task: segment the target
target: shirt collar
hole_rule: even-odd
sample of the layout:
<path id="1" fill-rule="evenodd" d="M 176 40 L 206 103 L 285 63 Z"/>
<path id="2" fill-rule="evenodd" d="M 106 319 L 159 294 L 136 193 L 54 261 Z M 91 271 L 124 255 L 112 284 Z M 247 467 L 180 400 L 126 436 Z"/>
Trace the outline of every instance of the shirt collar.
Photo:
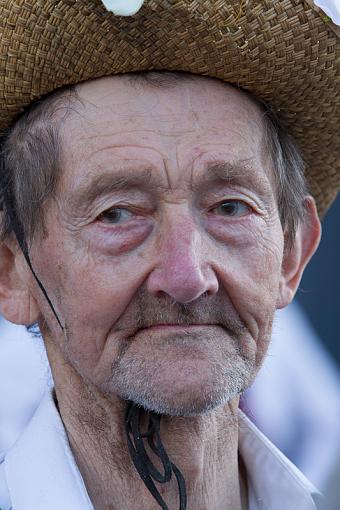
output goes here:
<path id="1" fill-rule="evenodd" d="M 16 510 L 58 510 L 62 508 L 76 510 L 94 510 L 88 495 L 82 478 L 71 451 L 64 426 L 54 403 L 52 392 L 47 391 L 33 417 L 19 439 L 6 455 L 5 460 L 5 469 L 7 484 L 12 506 Z"/>
<path id="2" fill-rule="evenodd" d="M 4 468 L 8 491 L 11 503 L 15 510 L 60 510 L 60 508 L 72 508 L 72 510 L 94 510 L 81 475 L 73 457 L 62 421 L 54 403 L 52 391 L 47 391 L 30 422 L 18 440 L 4 457 Z M 284 510 L 288 509 L 315 510 L 320 495 L 313 486 L 301 473 L 250 421 L 240 410 L 239 429 L 239 451 L 246 467 L 249 497 L 249 510 Z"/>
<path id="3" fill-rule="evenodd" d="M 249 496 L 249 510 L 284 510 L 288 509 L 309 510 L 315 510 L 322 499 L 320 494 L 302 473 L 285 456 L 247 417 L 243 412 L 239 409 L 239 451 L 247 470 L 247 476 Z"/>

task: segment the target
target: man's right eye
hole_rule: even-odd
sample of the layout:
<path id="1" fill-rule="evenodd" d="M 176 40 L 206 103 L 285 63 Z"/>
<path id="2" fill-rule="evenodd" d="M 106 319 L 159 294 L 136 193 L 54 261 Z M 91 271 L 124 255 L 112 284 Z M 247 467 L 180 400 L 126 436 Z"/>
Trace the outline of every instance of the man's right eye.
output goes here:
<path id="1" fill-rule="evenodd" d="M 133 215 L 133 213 L 126 209 L 124 208 L 114 207 L 105 211 L 99 215 L 98 220 L 104 223 L 111 224 L 118 224 L 130 219 Z"/>
<path id="2" fill-rule="evenodd" d="M 245 216 L 251 212 L 251 207 L 243 201 L 235 199 L 229 199 L 231 200 L 226 200 L 215 207 L 216 214 L 226 217 L 240 217 Z"/>

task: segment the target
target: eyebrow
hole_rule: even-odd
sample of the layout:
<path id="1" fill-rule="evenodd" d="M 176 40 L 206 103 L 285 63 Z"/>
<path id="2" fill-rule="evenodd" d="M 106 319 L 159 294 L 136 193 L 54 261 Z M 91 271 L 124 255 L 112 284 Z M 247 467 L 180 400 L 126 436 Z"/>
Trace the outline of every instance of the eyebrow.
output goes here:
<path id="1" fill-rule="evenodd" d="M 122 169 L 118 171 L 96 175 L 88 178 L 78 186 L 76 190 L 70 193 L 66 198 L 71 206 L 72 210 L 79 211 L 85 210 L 89 206 L 98 198 L 119 191 L 138 189 L 139 190 L 149 190 L 161 188 L 157 182 L 151 169 L 140 170 L 137 172 L 125 169 Z"/>
<path id="2" fill-rule="evenodd" d="M 265 199 L 271 191 L 271 188 L 269 180 L 261 178 L 256 171 L 250 159 L 233 162 L 218 162 L 208 165 L 207 170 L 198 183 L 193 186 L 194 190 L 200 191 L 206 189 L 206 187 L 223 182 L 225 182 L 231 185 L 240 185 L 254 190 L 258 194 L 260 198 Z"/>
<path id="3" fill-rule="evenodd" d="M 232 163 L 230 162 L 218 162 L 213 164 L 209 164 L 207 170 L 204 175 L 202 179 L 202 183 L 208 183 L 212 181 L 219 181 L 221 180 L 230 182 L 235 180 L 239 178 L 243 179 L 246 174 L 249 177 L 248 173 L 250 169 L 246 162 L 241 161 L 241 162 Z"/>

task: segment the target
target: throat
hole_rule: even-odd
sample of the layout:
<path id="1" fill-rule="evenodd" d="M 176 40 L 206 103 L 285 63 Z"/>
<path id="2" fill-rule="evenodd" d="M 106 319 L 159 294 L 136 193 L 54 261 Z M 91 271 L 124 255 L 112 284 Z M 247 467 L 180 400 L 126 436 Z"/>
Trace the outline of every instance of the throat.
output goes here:
<path id="1" fill-rule="evenodd" d="M 164 508 L 171 510 L 198 508 L 202 510 L 247 510 L 246 478 L 244 468 L 239 476 L 237 407 L 221 406 L 208 414 L 188 418 L 157 415 L 131 405 L 129 414 L 126 401 L 114 402 L 92 387 L 85 386 L 66 400 L 57 390 L 55 400 L 65 426 L 72 451 L 95 510 L 117 510 L 123 508 L 157 510 Z M 78 396 L 82 396 L 83 404 Z"/>
<path id="2" fill-rule="evenodd" d="M 132 461 L 141 479 L 152 496 L 163 510 L 167 510 L 167 505 L 157 488 L 156 483 L 164 484 L 169 483 L 173 475 L 177 479 L 179 498 L 179 510 L 187 510 L 187 493 L 185 481 L 183 475 L 176 465 L 172 463 L 165 449 L 160 436 L 160 425 L 161 415 L 150 412 L 147 430 L 143 433 L 141 429 L 141 417 L 142 411 L 140 407 L 130 402 L 127 408 L 125 419 L 125 428 L 128 446 Z M 150 454 L 157 457 L 162 466 L 161 471 L 157 468 L 150 458 Z M 147 440 L 147 446 L 143 443 Z M 149 449 L 149 454 L 146 450 Z"/>

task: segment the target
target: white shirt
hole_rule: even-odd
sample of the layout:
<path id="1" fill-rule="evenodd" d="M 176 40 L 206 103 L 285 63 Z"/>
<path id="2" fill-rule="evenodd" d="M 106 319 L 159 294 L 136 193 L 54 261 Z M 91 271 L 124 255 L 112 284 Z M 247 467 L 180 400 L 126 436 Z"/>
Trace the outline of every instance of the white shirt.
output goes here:
<path id="1" fill-rule="evenodd" d="M 43 341 L 38 338 L 31 337 L 23 326 L 15 326 L 3 320 L 0 315 L 0 452 L 7 451 L 20 435 L 28 423 L 40 402 L 48 386 L 53 384 L 50 369 Z"/>
<path id="2" fill-rule="evenodd" d="M 94 510 L 70 448 L 64 426 L 55 405 L 51 391 L 46 391 L 35 413 L 16 442 L 7 452 L 0 454 L 0 510 Z M 249 420 L 244 414 L 240 412 L 239 441 L 239 449 L 247 470 L 249 499 L 249 510 L 315 510 L 320 496 L 314 487 L 291 463 Z"/>
<path id="3" fill-rule="evenodd" d="M 293 303 L 284 309 L 276 312 L 271 343 L 263 365 L 257 375 L 254 384 L 243 394 L 243 408 L 250 418 L 267 437 L 297 465 L 302 472 L 323 492 L 326 488 L 340 455 L 340 370 L 325 349 L 298 304 Z"/>

